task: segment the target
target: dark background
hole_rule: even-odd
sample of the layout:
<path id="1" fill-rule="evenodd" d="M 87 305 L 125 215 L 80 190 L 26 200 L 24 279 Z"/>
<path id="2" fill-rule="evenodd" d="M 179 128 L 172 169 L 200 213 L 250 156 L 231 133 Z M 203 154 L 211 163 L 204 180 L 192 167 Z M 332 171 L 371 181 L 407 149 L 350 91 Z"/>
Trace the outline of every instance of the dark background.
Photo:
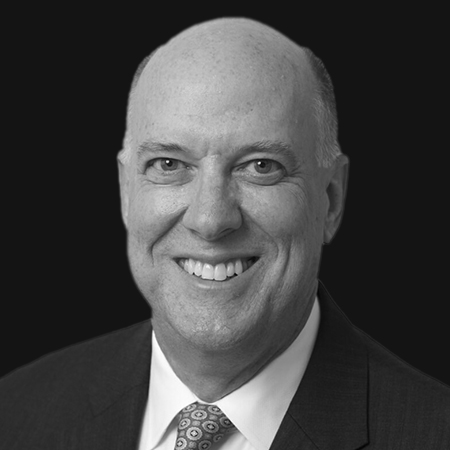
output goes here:
<path id="1" fill-rule="evenodd" d="M 81 11 L 77 9 L 29 11 L 18 15 L 7 45 L 14 56 L 4 71 L 13 79 L 4 85 L 4 96 L 13 99 L 4 121 L 3 177 L 6 182 L 3 199 L 5 264 L 1 314 L 1 350 L 0 375 L 56 349 L 144 320 L 150 314 L 131 277 L 126 256 L 126 235 L 121 221 L 116 160 L 124 132 L 127 95 L 134 72 L 144 57 L 184 28 L 201 21 L 220 16 L 248 16 L 267 23 L 303 45 L 310 47 L 325 63 L 334 82 L 340 123 L 340 144 L 350 158 L 350 182 L 343 225 L 333 243 L 325 247 L 320 276 L 328 290 L 353 323 L 415 367 L 450 385 L 450 369 L 447 356 L 450 338 L 447 281 L 449 245 L 447 239 L 449 194 L 446 157 L 448 150 L 448 98 L 444 98 L 446 56 L 439 21 L 443 11 L 419 10 L 397 11 L 379 6 L 348 10 L 296 11 L 273 5 L 265 11 L 247 8 L 182 12 L 173 5 L 166 12 L 130 10 Z"/>

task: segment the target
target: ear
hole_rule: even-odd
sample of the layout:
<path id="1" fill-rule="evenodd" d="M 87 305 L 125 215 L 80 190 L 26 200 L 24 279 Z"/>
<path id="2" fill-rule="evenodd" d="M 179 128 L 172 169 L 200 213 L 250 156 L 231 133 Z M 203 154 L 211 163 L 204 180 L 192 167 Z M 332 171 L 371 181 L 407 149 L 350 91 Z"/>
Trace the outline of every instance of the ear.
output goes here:
<path id="1" fill-rule="evenodd" d="M 119 183 L 120 188 L 121 206 L 122 218 L 126 229 L 127 228 L 128 220 L 129 196 L 129 176 L 128 165 L 121 161 L 120 157 L 117 158 L 118 163 Z"/>
<path id="2" fill-rule="evenodd" d="M 347 185 L 349 165 L 349 161 L 346 155 L 341 154 L 334 162 L 332 169 L 332 174 L 327 186 L 326 191 L 328 202 L 328 209 L 326 214 L 324 230 L 323 242 L 327 244 L 331 242 L 339 227 L 343 216 Z"/>

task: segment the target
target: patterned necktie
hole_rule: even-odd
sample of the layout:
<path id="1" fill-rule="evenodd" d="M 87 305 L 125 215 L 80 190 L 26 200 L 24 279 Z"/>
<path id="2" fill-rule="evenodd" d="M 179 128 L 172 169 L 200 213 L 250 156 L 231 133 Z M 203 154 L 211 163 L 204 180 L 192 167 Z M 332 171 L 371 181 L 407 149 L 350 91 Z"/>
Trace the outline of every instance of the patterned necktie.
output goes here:
<path id="1" fill-rule="evenodd" d="M 193 449 L 204 450 L 210 449 L 212 445 L 222 439 L 224 435 L 236 429 L 232 423 L 220 409 L 220 408 L 214 405 L 206 405 L 195 402 L 183 409 L 179 414 L 178 433 L 175 446 L 175 450 Z"/>

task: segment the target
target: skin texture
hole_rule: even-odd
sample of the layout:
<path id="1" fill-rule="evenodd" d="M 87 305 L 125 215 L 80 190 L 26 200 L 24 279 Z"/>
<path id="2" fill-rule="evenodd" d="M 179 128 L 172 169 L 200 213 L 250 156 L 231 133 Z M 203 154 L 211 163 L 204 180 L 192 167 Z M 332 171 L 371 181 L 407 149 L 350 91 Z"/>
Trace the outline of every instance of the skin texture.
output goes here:
<path id="1" fill-rule="evenodd" d="M 123 217 L 128 233 L 129 260 L 136 283 L 152 308 L 152 321 L 158 342 L 178 377 L 201 399 L 212 402 L 238 388 L 290 345 L 306 323 L 315 298 L 322 243 L 331 241 L 339 225 L 344 203 L 347 159 L 342 154 L 330 169 L 319 168 L 314 157 L 317 127 L 311 108 L 315 80 L 303 51 L 285 37 L 264 25 L 245 19 L 222 19 L 187 29 L 156 52 L 143 71 L 131 99 L 129 121 L 133 148 L 129 162 L 119 164 Z M 223 282 L 204 280 L 187 273 L 177 263 L 179 259 L 188 257 L 215 264 L 237 257 L 258 257 L 257 262 L 241 275 Z M 271 160 L 262 174 L 255 161 Z M 269 148 L 264 151 L 256 143 L 262 142 Z"/>

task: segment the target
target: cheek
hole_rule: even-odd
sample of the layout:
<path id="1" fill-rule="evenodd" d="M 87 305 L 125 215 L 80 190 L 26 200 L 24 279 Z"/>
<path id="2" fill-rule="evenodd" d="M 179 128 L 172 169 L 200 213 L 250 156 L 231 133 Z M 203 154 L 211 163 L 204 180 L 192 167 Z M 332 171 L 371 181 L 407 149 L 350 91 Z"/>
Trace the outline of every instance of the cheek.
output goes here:
<path id="1" fill-rule="evenodd" d="M 286 186 L 281 185 L 261 188 L 253 191 L 249 190 L 243 197 L 242 209 L 253 223 L 262 229 L 269 237 L 280 245 L 287 245 L 296 241 L 301 240 L 311 227 L 309 223 L 311 211 L 307 200 L 307 196 L 297 187 L 290 188 Z"/>
<path id="2" fill-rule="evenodd" d="M 128 256 L 132 272 L 137 284 L 147 299 L 151 293 L 157 290 L 162 280 L 160 263 L 154 248 L 158 248 L 158 255 L 164 254 L 164 239 L 173 229 L 174 224 L 180 219 L 185 209 L 184 195 L 173 188 L 164 188 L 149 186 L 136 192 L 130 198 L 128 228 Z"/>
<path id="3" fill-rule="evenodd" d="M 157 187 L 151 186 L 137 192 L 133 197 L 130 203 L 129 222 L 129 233 L 139 240 L 144 240 L 147 245 L 152 245 L 170 229 L 183 213 L 186 208 L 185 202 L 183 202 L 183 188 L 176 189 L 172 187 Z"/>
<path id="4" fill-rule="evenodd" d="M 294 186 L 281 185 L 263 190 L 259 189 L 258 195 L 247 195 L 243 206 L 249 218 L 265 233 L 266 237 L 276 248 L 276 252 L 271 253 L 274 259 L 270 270 L 274 279 L 281 280 L 277 285 L 282 289 L 297 289 L 299 283 L 309 282 L 316 278 L 320 259 L 321 247 L 321 236 L 322 230 L 319 205 L 314 192 Z"/>

